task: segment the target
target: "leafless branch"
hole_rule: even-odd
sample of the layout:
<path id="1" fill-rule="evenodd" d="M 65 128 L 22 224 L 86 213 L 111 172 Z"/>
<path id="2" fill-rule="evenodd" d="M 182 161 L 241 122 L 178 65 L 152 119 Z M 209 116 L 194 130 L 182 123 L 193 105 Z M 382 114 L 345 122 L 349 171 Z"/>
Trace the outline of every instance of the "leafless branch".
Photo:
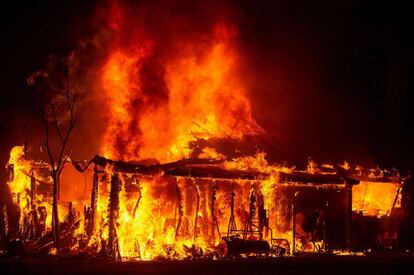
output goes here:
<path id="1" fill-rule="evenodd" d="M 69 68 L 69 64 L 67 64 L 66 77 L 66 88 L 64 92 L 65 101 L 64 104 L 66 111 L 69 115 L 67 123 L 59 120 L 57 113 L 57 107 L 53 102 L 48 106 L 46 102 L 44 94 L 41 94 L 42 119 L 45 132 L 45 143 L 46 149 L 49 159 L 51 169 L 50 170 L 53 181 L 53 196 L 52 219 L 52 224 L 54 239 L 57 247 L 59 247 L 59 241 L 60 237 L 59 230 L 58 207 L 57 206 L 59 197 L 60 181 L 60 176 L 67 161 L 68 161 L 69 157 L 66 153 L 68 143 L 77 121 L 75 106 L 77 104 L 74 96 L 70 89 Z M 52 129 L 54 129 L 60 142 L 60 143 L 56 151 L 52 151 L 50 139 Z M 52 122 L 48 118 L 49 111 L 52 116 Z M 51 122 L 53 126 L 50 126 Z M 55 156 L 54 153 L 58 153 Z"/>

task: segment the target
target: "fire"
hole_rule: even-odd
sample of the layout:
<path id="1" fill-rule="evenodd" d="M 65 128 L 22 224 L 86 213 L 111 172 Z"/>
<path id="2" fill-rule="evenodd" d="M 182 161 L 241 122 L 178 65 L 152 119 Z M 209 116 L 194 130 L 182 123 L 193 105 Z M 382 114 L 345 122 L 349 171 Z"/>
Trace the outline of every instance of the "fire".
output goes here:
<path id="1" fill-rule="evenodd" d="M 217 248 L 225 236 L 252 241 L 288 241 L 287 247 L 292 251 L 296 192 L 283 193 L 283 187 L 297 187 L 321 189 L 336 188 L 348 188 L 348 183 L 356 181 L 339 173 L 339 167 L 351 174 L 351 166 L 345 161 L 343 165 L 319 164 L 309 158 L 305 171 L 298 170 L 293 166 L 269 164 L 264 152 L 232 159 L 211 147 L 203 147 L 195 156 L 202 160 L 214 160 L 214 169 L 227 172 L 251 172 L 252 177 L 214 177 L 210 174 L 199 176 L 182 176 L 160 169 L 150 175 L 133 171 L 121 172 L 112 164 L 94 167 L 94 182 L 97 192 L 96 210 L 92 201 L 79 195 L 73 205 L 79 213 L 83 207 L 85 215 L 75 235 L 78 239 L 87 236 L 86 251 L 102 252 L 130 259 L 150 260 L 159 258 L 180 259 L 200 254 L 212 258 L 218 257 Z M 106 113 L 106 127 L 100 141 L 100 154 L 109 159 L 133 165 L 144 162 L 161 164 L 194 158 L 194 144 L 201 140 L 228 138 L 241 140 L 244 136 L 260 134 L 262 130 L 254 118 L 245 83 L 239 73 L 241 61 L 236 41 L 237 33 L 231 23 L 215 22 L 210 32 L 191 39 L 178 37 L 173 43 L 174 52 L 165 55 L 162 51 L 164 41 L 159 41 L 146 30 L 128 22 L 121 7 L 112 5 L 109 21 L 111 38 L 103 64 L 96 73 L 95 85 L 104 100 L 103 109 Z M 17 146 L 12 149 L 9 162 L 13 167 L 13 176 L 8 183 L 21 215 L 20 227 L 28 225 L 26 220 L 38 206 L 45 206 L 47 211 L 46 229 L 50 230 L 51 218 L 51 196 L 33 193 L 41 180 L 50 187 L 50 179 L 38 172 L 38 167 L 49 169 L 47 164 L 26 159 L 24 146 Z M 399 186 L 395 184 L 384 184 L 364 181 L 353 187 L 353 210 L 376 216 L 389 215 L 394 204 Z M 209 168 L 209 164 L 203 165 L 195 163 L 184 169 Z M 61 207 L 59 214 L 64 218 L 67 211 Z M 323 247 L 323 241 L 319 240 L 312 245 Z M 73 244 L 72 250 L 81 250 L 78 244 Z M 357 167 L 358 176 L 362 176 L 362 167 Z M 293 177 L 282 181 L 283 174 Z M 87 232 L 90 222 L 93 226 L 92 232 Z M 58 253 L 58 249 L 52 248 L 49 253 Z M 385 176 L 372 173 L 372 178 Z M 127 41 L 122 37 L 130 31 Z M 331 186 L 329 179 L 337 180 Z M 230 236 L 230 226 L 235 227 Z"/>
<path id="2" fill-rule="evenodd" d="M 12 148 L 10 153 L 10 157 L 8 165 L 13 165 L 14 171 L 12 180 L 8 183 L 13 193 L 19 194 L 23 194 L 21 207 L 25 208 L 27 197 L 26 190 L 30 190 L 30 178 L 27 176 L 30 175 L 31 169 L 31 165 L 30 161 L 26 160 L 23 155 L 25 155 L 23 146 L 16 146 Z"/>
<path id="3" fill-rule="evenodd" d="M 175 180 L 161 177 L 150 179 L 142 179 L 137 182 L 125 177 L 120 194 L 119 216 L 116 229 L 119 245 L 119 250 L 122 257 L 149 260 L 161 257 L 176 259 L 185 258 L 188 254 L 184 247 L 188 248 L 194 246 L 202 248 L 204 252 L 214 250 L 214 246 L 220 242 L 219 232 L 225 234 L 228 223 L 229 194 L 223 190 L 217 190 L 216 208 L 218 219 L 218 230 L 215 238 L 211 238 L 212 218 L 211 206 L 212 200 L 211 180 L 197 182 L 193 179 L 179 178 Z M 99 226 L 103 231 L 97 230 L 98 237 L 92 239 L 90 245 L 93 246 L 101 238 L 107 239 L 107 216 L 108 190 L 103 189 L 100 194 L 98 208 Z M 241 196 L 238 202 L 240 215 L 244 213 L 241 209 L 245 209 L 249 206 L 245 196 Z M 134 192 L 133 194 L 126 192 L 125 188 L 127 181 L 139 188 L 139 194 Z M 249 185 L 245 182 L 238 182 L 237 187 L 249 191 Z M 199 208 L 197 212 L 195 196 L 199 193 Z M 239 227 L 242 227 L 242 216 L 237 215 Z M 139 196 L 139 204 L 135 213 L 134 209 Z M 181 199 L 177 198 L 179 191 Z M 181 226 L 177 228 L 180 219 Z M 197 219 L 197 224 L 193 223 Z"/>
<path id="4" fill-rule="evenodd" d="M 401 195 L 398 190 L 400 185 L 397 183 L 371 182 L 361 181 L 360 184 L 353 187 L 353 196 L 352 205 L 354 211 L 362 211 L 365 215 L 374 216 L 380 216 L 389 215 L 393 207 L 401 207 Z"/>
<path id="5" fill-rule="evenodd" d="M 262 240 L 272 243 L 276 240 L 286 239 L 291 252 L 293 238 L 290 221 L 287 217 L 290 205 L 281 204 L 283 189 L 286 184 L 279 179 L 280 173 L 288 174 L 297 172 L 293 166 L 291 168 L 269 164 L 264 153 L 259 153 L 254 156 L 240 158 L 221 162 L 220 166 L 228 171 L 258 171 L 268 176 L 253 180 L 185 177 L 177 176 L 173 177 L 162 174 L 147 176 L 134 173 L 118 173 L 113 165 L 97 171 L 98 195 L 94 230 L 88 239 L 87 250 L 108 252 L 108 243 L 111 239 L 111 231 L 116 232 L 112 236 L 116 253 L 123 259 L 151 260 L 160 258 L 173 259 L 183 259 L 202 255 L 212 258 L 218 257 L 220 241 L 229 234 L 229 223 L 233 214 L 236 235 L 242 236 L 247 233 L 244 238 L 251 241 Z M 12 149 L 9 165 L 13 165 L 14 176 L 8 184 L 21 211 L 21 227 L 26 228 L 32 209 L 31 203 L 33 183 L 32 171 L 36 178 L 45 180 L 36 168 L 46 166 L 25 158 L 24 147 L 20 146 Z M 359 211 L 358 206 L 363 202 L 362 210 L 365 215 L 389 215 L 395 201 L 395 207 L 399 207 L 398 184 L 371 182 L 362 182 L 353 187 L 353 211 Z M 48 227 L 49 231 L 51 205 L 50 197 L 39 194 L 35 196 L 35 204 L 45 206 L 48 212 Z M 79 227 L 74 236 L 79 239 L 85 236 L 88 226 L 88 221 L 85 215 L 84 226 Z M 324 241 L 316 241 L 303 248 L 315 251 L 324 247 Z M 308 174 L 333 176 L 333 171 L 328 174 L 316 170 Z M 79 244 L 73 243 L 72 251 L 80 250 Z M 86 200 L 74 203 L 86 206 L 90 202 Z M 65 209 L 60 207 L 61 218 L 65 217 Z M 251 226 L 263 229 L 249 232 Z M 217 153 L 213 150 L 207 153 L 211 156 Z M 50 253 L 57 253 L 56 249 L 51 248 Z M 111 220 L 115 222 L 111 230 Z M 335 167 L 323 165 L 331 169 Z"/>
<path id="6" fill-rule="evenodd" d="M 36 163 L 25 156 L 25 146 L 16 146 L 11 149 L 10 156 L 8 163 L 8 166 L 12 168 L 11 178 L 9 179 L 8 183 L 13 199 L 14 203 L 18 206 L 20 214 L 19 229 L 21 235 L 29 234 L 27 231 L 29 227 L 30 219 L 32 219 L 32 211 L 38 207 L 45 207 L 47 214 L 46 223 L 45 221 L 46 228 L 50 228 L 51 216 L 51 198 L 42 194 L 37 194 L 32 192 L 39 184 L 39 180 L 43 181 L 47 184 L 50 180 L 39 172 L 35 167 Z"/>
<path id="7" fill-rule="evenodd" d="M 107 128 L 105 134 L 102 149 L 104 155 L 111 158 L 127 160 L 139 160 L 151 158 L 163 162 L 173 161 L 187 157 L 191 154 L 190 142 L 199 139 L 207 139 L 213 137 L 221 137 L 241 138 L 245 135 L 258 133 L 260 128 L 253 119 L 247 93 L 241 80 L 237 75 L 238 55 L 234 42 L 235 33 L 230 26 L 218 24 L 213 35 L 205 45 L 200 46 L 197 42 L 185 41 L 177 42 L 182 50 L 161 62 L 156 60 L 154 43 L 149 40 L 140 40 L 129 46 L 117 45 L 109 56 L 101 74 L 102 87 L 106 96 L 109 111 Z M 146 83 L 150 62 L 157 62 L 157 72 L 150 72 L 154 83 Z"/>
<path id="8" fill-rule="evenodd" d="M 209 40 L 197 41 L 179 40 L 175 42 L 179 49 L 166 58 L 159 60 L 157 54 L 157 42 L 140 32 L 127 43 L 121 43 L 116 39 L 100 74 L 100 80 L 104 95 L 107 99 L 108 123 L 103 139 L 102 150 L 103 155 L 110 158 L 131 161 L 154 159 L 161 162 L 173 161 L 189 157 L 192 153 L 191 142 L 201 139 L 229 137 L 239 139 L 246 135 L 256 134 L 261 131 L 252 116 L 246 89 L 237 73 L 239 58 L 235 41 L 237 34 L 230 24 L 217 23 Z M 194 244 L 204 249 L 215 244 L 221 238 L 211 239 L 209 221 L 212 217 L 211 209 L 212 191 L 209 183 L 195 184 L 193 179 L 177 179 L 176 182 L 161 177 L 154 179 L 133 179 L 123 178 L 125 188 L 126 183 L 130 183 L 140 190 L 132 195 L 123 189 L 120 194 L 120 211 L 117 230 L 120 251 L 122 255 L 144 259 L 152 259 L 157 256 L 172 257 L 166 252 L 170 246 L 182 258 L 184 254 L 183 245 L 190 247 Z M 229 200 L 228 196 L 218 190 L 216 195 L 225 200 L 217 199 L 216 209 L 220 214 L 217 230 L 225 233 L 227 228 Z M 109 190 L 100 190 L 98 210 L 100 219 L 99 223 L 105 228 L 107 203 Z M 118 7 L 112 22 L 114 37 L 120 36 L 123 30 L 122 26 L 126 24 L 122 9 Z M 204 148 L 199 156 L 203 158 L 223 159 L 225 157 L 212 148 Z M 148 63 L 155 63 L 156 73 L 152 75 L 154 83 L 147 84 Z M 183 211 L 187 214 L 182 217 L 180 234 L 176 233 L 179 211 Z M 248 208 L 247 195 L 243 195 L 244 209 Z M 140 197 L 138 209 L 134 211 L 138 195 Z M 177 203 L 177 195 L 183 197 L 179 206 Z M 195 199 L 199 195 L 197 211 Z M 191 203 L 186 201 L 189 195 L 192 199 Z M 241 228 L 242 218 L 238 216 Z"/>

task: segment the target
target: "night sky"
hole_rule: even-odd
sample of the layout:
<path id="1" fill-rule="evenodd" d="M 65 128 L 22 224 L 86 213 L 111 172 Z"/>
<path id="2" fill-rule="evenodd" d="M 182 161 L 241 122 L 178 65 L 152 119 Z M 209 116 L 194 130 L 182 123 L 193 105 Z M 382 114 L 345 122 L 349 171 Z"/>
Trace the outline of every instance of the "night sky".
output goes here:
<path id="1" fill-rule="evenodd" d="M 392 166 L 405 170 L 413 168 L 413 141 L 414 131 L 412 82 L 409 70 L 412 63 L 412 45 L 408 42 L 413 34 L 408 5 L 375 1 L 325 1 L 231 1 L 229 5 L 237 11 L 239 18 L 239 33 L 243 52 L 250 57 L 246 65 L 251 84 L 249 89 L 254 91 L 251 102 L 259 123 L 267 130 L 276 147 L 292 159 L 304 159 L 308 156 L 324 161 L 331 158 L 335 161 L 342 159 L 371 159 L 374 163 L 388 167 Z M 2 32 L 1 36 L 0 141 L 0 166 L 4 168 L 11 146 L 23 143 L 28 134 L 23 131 L 25 123 L 38 114 L 25 79 L 32 73 L 43 67 L 50 53 L 67 53 L 76 46 L 78 32 L 82 33 L 82 22 L 93 13 L 95 3 L 91 1 L 44 1 L 3 1 L 0 16 Z"/>

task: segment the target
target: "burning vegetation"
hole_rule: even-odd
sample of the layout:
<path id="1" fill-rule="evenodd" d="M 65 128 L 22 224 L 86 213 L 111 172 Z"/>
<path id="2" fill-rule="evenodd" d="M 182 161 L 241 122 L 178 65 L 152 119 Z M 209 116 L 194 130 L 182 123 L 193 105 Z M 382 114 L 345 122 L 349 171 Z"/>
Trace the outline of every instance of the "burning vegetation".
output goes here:
<path id="1" fill-rule="evenodd" d="M 22 240 L 27 253 L 62 254 L 86 253 L 92 256 L 131 260 L 210 258 L 249 256 L 278 256 L 305 252 L 322 253 L 361 251 L 372 249 L 397 249 L 398 222 L 401 217 L 401 189 L 405 179 L 397 170 L 369 169 L 349 164 L 318 164 L 310 158 L 306 170 L 283 164 L 268 163 L 265 152 L 257 149 L 243 151 L 243 144 L 251 137 L 267 134 L 254 119 L 249 98 L 252 92 L 247 90 L 239 71 L 242 63 L 237 41 L 237 29 L 226 19 L 228 14 L 212 16 L 213 20 L 194 27 L 207 29 L 201 32 L 193 32 L 189 21 L 180 18 L 167 32 L 174 37 L 160 36 L 160 25 L 150 29 L 145 9 L 136 14 L 118 2 L 110 2 L 104 15 L 106 25 L 91 40 L 82 44 L 67 61 L 67 78 L 62 80 L 69 109 L 63 112 L 61 108 L 48 107 L 44 118 L 47 132 L 55 128 L 59 151 L 42 147 L 49 156 L 49 161 L 30 157 L 29 146 L 15 146 L 10 153 L 8 186 L 19 216 L 18 227 L 14 229 L 8 225 L 6 211 L 2 211 L 4 234 Z M 99 108 L 100 126 L 89 130 L 99 142 L 97 155 L 89 160 L 76 160 L 67 146 L 65 132 L 69 136 L 84 108 L 92 99 Z M 51 87 L 53 72 L 36 72 L 29 80 L 32 85 L 42 79 Z M 83 104 L 76 105 L 72 94 L 80 87 L 84 89 Z M 43 103 L 52 106 L 65 98 L 52 93 Z M 366 225 L 374 229 L 375 234 L 367 233 Z M 176 37 L 177 28 L 184 33 L 182 37 Z M 92 55 L 99 59 L 88 64 Z M 97 53 L 83 57 L 95 48 Z"/>

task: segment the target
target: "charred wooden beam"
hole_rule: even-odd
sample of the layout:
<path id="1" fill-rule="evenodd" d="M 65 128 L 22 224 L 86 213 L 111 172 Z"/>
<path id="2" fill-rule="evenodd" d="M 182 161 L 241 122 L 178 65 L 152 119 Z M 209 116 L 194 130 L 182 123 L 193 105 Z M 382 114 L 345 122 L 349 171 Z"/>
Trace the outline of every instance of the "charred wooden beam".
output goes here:
<path id="1" fill-rule="evenodd" d="M 291 207 L 292 215 L 292 254 L 294 255 L 296 252 L 296 200 L 298 193 L 299 192 L 295 192 L 293 196 L 293 199 Z"/>
<path id="2" fill-rule="evenodd" d="M 257 191 L 257 207 L 258 223 L 259 239 L 263 239 L 263 234 L 264 228 L 268 228 L 268 224 L 265 206 L 264 203 L 264 199 L 263 194 L 259 191 Z"/>
<path id="3" fill-rule="evenodd" d="M 111 167 L 114 172 L 129 173 L 151 174 L 155 174 L 160 172 L 160 170 L 155 166 L 147 166 L 140 164 L 118 161 L 111 160 L 97 155 L 91 161 L 96 165 L 103 167 L 111 166 Z"/>
<path id="4" fill-rule="evenodd" d="M 117 247 L 118 249 L 117 242 L 116 225 L 119 214 L 119 194 L 121 190 L 121 182 L 119 178 L 118 174 L 113 174 L 111 178 L 111 182 L 109 198 L 108 211 L 109 234 L 108 239 L 108 256 L 115 259 L 118 256 Z"/>
<path id="5" fill-rule="evenodd" d="M 198 224 L 198 217 L 200 205 L 200 192 L 199 187 L 196 181 L 193 181 L 195 187 L 196 193 L 196 207 L 194 223 L 194 233 L 193 240 L 195 241 L 197 237 L 198 233 L 197 222 Z"/>
<path id="6" fill-rule="evenodd" d="M 215 231 L 217 231 L 220 239 L 221 237 L 221 235 L 215 209 L 216 198 L 217 188 L 218 190 L 217 186 L 213 180 L 211 188 L 213 188 L 212 189 L 210 201 L 210 208 L 212 220 L 211 229 L 212 239 L 214 242 L 215 238 Z"/>
<path id="7" fill-rule="evenodd" d="M 216 166 L 186 166 L 182 167 L 178 167 L 165 171 L 165 174 L 171 176 L 193 177 L 198 178 L 209 178 L 224 179 L 237 180 L 241 179 L 248 180 L 254 180 L 261 177 L 264 178 L 269 176 L 269 175 L 254 171 L 229 170 Z"/>
<path id="8" fill-rule="evenodd" d="M 234 212 L 235 198 L 236 195 L 233 189 L 232 188 L 231 197 L 230 216 L 229 218 L 227 234 L 227 238 L 228 238 L 234 235 L 237 231 L 237 227 L 236 225 Z"/>
<path id="9" fill-rule="evenodd" d="M 87 232 L 88 236 L 92 235 L 95 229 L 96 216 L 97 210 L 98 199 L 99 183 L 99 178 L 96 164 L 94 167 L 93 181 L 92 186 L 91 196 L 90 217 L 90 223 L 89 221 Z"/>
<path id="10" fill-rule="evenodd" d="M 139 182 L 138 183 L 138 195 L 137 200 L 134 207 L 133 212 L 133 218 L 135 218 L 136 213 L 138 209 L 142 196 L 142 189 Z"/>
<path id="11" fill-rule="evenodd" d="M 178 210 L 178 222 L 176 226 L 175 235 L 175 239 L 176 241 L 179 235 L 179 231 L 181 227 L 183 215 L 184 215 L 183 204 L 183 198 L 181 190 L 179 186 L 178 179 L 176 179 L 176 186 L 177 204 L 176 206 Z"/>
<path id="12" fill-rule="evenodd" d="M 5 204 L 4 205 L 0 203 L 0 237 L 5 238 L 8 234 L 9 229 L 8 224 L 7 208 Z"/>
<path id="13" fill-rule="evenodd" d="M 146 165 L 138 163 L 133 163 L 121 161 L 116 161 L 105 158 L 101 156 L 95 156 L 91 161 L 97 165 L 102 166 L 100 167 L 112 166 L 112 169 L 116 172 L 129 173 L 150 174 L 148 175 L 161 173 L 168 170 L 189 165 L 205 165 L 218 164 L 223 162 L 223 160 L 203 159 L 185 159 L 173 162 L 161 164 Z"/>
<path id="14" fill-rule="evenodd" d="M 140 163 L 133 163 L 120 161 L 116 161 L 99 156 L 95 156 L 90 162 L 98 166 L 103 167 L 111 166 L 112 171 L 116 172 L 146 175 L 151 176 L 163 174 L 168 176 L 181 177 L 207 178 L 229 180 L 259 180 L 269 178 L 269 174 L 260 172 L 256 170 L 238 170 L 234 169 L 230 170 L 222 167 L 223 160 L 190 158 L 168 163 L 160 164 L 145 165 Z M 359 176 L 352 171 L 339 168 L 335 169 L 331 168 L 329 173 L 310 173 L 302 171 L 294 171 L 290 173 L 278 172 L 279 176 L 280 182 L 284 183 L 325 184 L 358 184 L 360 180 L 375 181 L 384 181 L 386 182 L 395 181 L 395 179 L 390 177 L 376 178 L 368 178 L 363 175 Z"/>
<path id="15" fill-rule="evenodd" d="M 351 185 L 347 185 L 346 190 L 347 194 L 345 210 L 346 230 L 346 245 L 347 249 L 351 249 L 352 241 L 352 187 Z"/>
<path id="16" fill-rule="evenodd" d="M 353 185 L 357 184 L 360 182 L 354 179 L 343 177 L 337 175 L 331 174 L 315 174 L 299 171 L 294 171 L 290 173 L 279 172 L 279 178 L 280 182 L 296 182 L 300 183 L 319 184 L 343 184 L 347 183 Z"/>
<path id="17" fill-rule="evenodd" d="M 30 234 L 32 238 L 34 238 L 38 236 L 37 230 L 37 226 L 38 218 L 36 208 L 36 181 L 33 173 L 32 171 L 31 180 L 31 188 L 30 192 L 31 200 L 30 204 L 31 206 L 31 223 Z"/>
<path id="18" fill-rule="evenodd" d="M 401 177 L 398 171 L 394 169 L 390 171 L 386 170 L 373 171 L 372 169 L 345 169 L 339 165 L 337 168 L 337 175 L 340 176 L 352 179 L 359 181 L 376 182 L 382 182 L 386 183 L 393 182 L 401 182 Z"/>

